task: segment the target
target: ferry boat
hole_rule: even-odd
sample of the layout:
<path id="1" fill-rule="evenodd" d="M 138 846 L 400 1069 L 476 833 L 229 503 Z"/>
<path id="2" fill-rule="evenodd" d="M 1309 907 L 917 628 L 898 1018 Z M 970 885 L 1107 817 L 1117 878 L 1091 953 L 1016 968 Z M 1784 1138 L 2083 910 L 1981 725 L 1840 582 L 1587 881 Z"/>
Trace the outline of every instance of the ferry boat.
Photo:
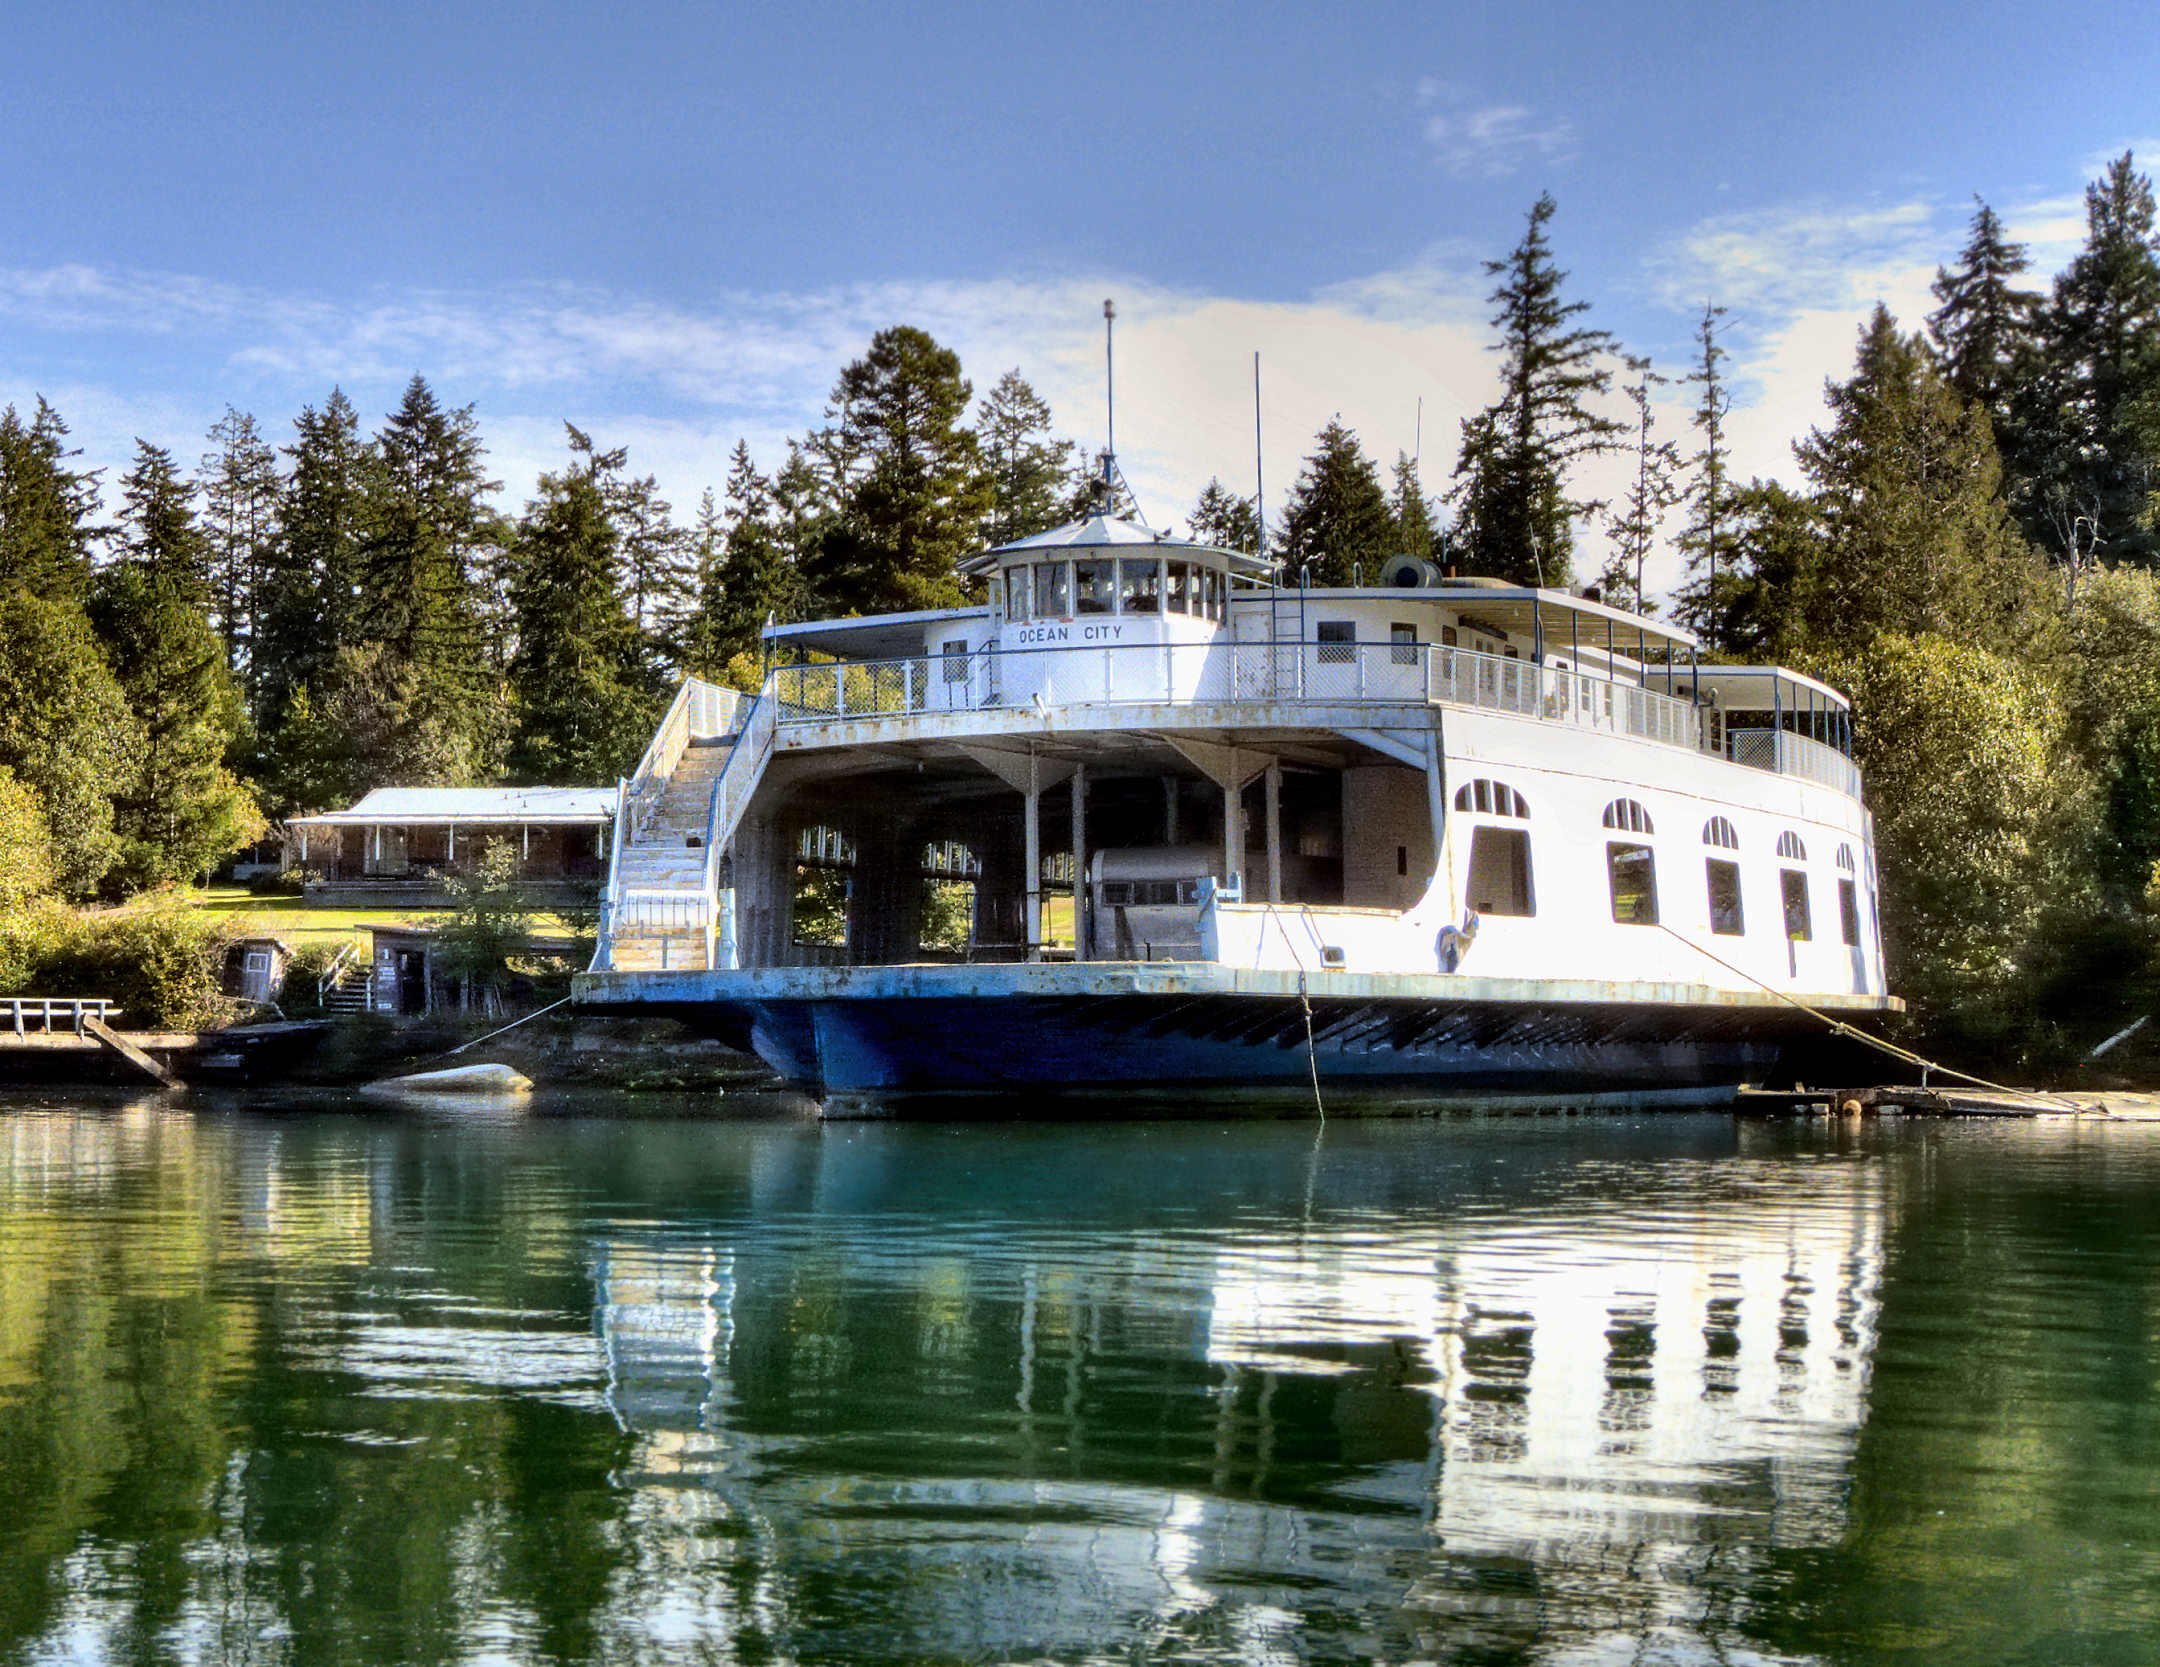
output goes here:
<path id="1" fill-rule="evenodd" d="M 597 954 L 575 991 L 586 1010 L 671 1014 L 750 1049 L 836 1112 L 899 1109 L 910 1096 L 1167 1091 L 1181 1104 L 1274 1090 L 1327 1104 L 1354 1087 L 1436 1104 L 1529 1100 L 1605 1105 L 1719 1102 L 1838 1021 L 1865 1026 L 1900 1008 L 1885 986 L 1873 841 L 1844 696 L 1788 668 L 1702 664 L 1690 633 L 1576 591 L 1458 576 L 1411 558 L 1345 587 L 1308 587 L 1248 554 L 1181 540 L 1105 511 L 980 555 L 981 606 L 768 626 L 772 665 L 754 696 L 686 680 L 619 800 Z M 823 873 L 845 920 L 813 935 L 797 922 L 798 882 Z"/>

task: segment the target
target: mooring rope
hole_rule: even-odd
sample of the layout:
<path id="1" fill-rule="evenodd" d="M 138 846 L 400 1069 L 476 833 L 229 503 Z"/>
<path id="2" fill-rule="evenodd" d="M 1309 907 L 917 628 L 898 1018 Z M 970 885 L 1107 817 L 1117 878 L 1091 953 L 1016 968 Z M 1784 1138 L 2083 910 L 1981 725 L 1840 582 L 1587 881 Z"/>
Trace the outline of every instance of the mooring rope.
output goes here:
<path id="1" fill-rule="evenodd" d="M 1306 1035 L 1309 1069 L 1316 1111 L 1322 1123 L 1327 1119 L 1318 1074 L 1312 1011 L 1307 992 L 1307 976 L 1300 970 L 1298 988 Z"/>
<path id="2" fill-rule="evenodd" d="M 1838 1019 L 1778 989 L 1659 921 L 1659 928 L 1722 967 L 1825 1024 L 1833 1035 L 1854 1040 L 1896 1059 L 1920 1067 L 1923 1073 L 1922 1089 L 1927 1088 L 1926 1072 L 1938 1072 L 1990 1090 L 2008 1095 L 2050 1099 L 2077 1112 L 2088 1109 L 2080 1103 L 2050 1091 L 2013 1088 L 1943 1064 Z"/>

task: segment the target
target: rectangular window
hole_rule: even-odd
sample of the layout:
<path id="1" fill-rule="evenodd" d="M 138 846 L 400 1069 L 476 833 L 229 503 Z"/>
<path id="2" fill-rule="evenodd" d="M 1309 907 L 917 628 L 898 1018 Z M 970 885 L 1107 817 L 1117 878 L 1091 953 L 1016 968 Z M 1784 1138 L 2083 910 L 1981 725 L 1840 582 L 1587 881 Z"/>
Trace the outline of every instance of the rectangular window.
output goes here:
<path id="1" fill-rule="evenodd" d="M 1124 558 L 1119 561 L 1120 609 L 1121 614 L 1142 616 L 1155 615 L 1161 611 L 1160 574 L 1162 564 L 1152 558 Z"/>
<path id="2" fill-rule="evenodd" d="M 1077 561 L 1073 564 L 1074 582 L 1074 606 L 1072 611 L 1076 615 L 1113 613 L 1115 604 L 1115 561 Z"/>
<path id="3" fill-rule="evenodd" d="M 1013 609 L 1009 611 L 1005 608 L 1006 586 L 1002 577 L 992 577 L 988 585 L 988 601 L 993 621 L 1004 620 L 1008 621 L 1025 617 L 1026 587 L 1024 583 L 1015 587 L 1013 599 Z"/>
<path id="4" fill-rule="evenodd" d="M 1812 936 L 1809 896 L 1805 873 L 1798 870 L 1786 869 L 1781 871 L 1781 886 L 1786 937 L 1795 941 L 1809 941 Z"/>
<path id="5" fill-rule="evenodd" d="M 1413 624 L 1397 622 L 1390 625 L 1391 661 L 1397 665 L 1414 665 L 1417 661 L 1417 627 Z"/>
<path id="6" fill-rule="evenodd" d="M 1659 923 L 1653 853 L 1649 846 L 1640 842 L 1608 842 L 1608 865 L 1613 919 L 1619 923 L 1649 925 Z"/>
<path id="7" fill-rule="evenodd" d="M 1204 569 L 1196 576 L 1202 583 L 1204 602 L 1199 611 L 1208 619 L 1219 622 L 1226 618 L 1226 610 L 1224 598 L 1224 575 L 1213 569 Z"/>
<path id="8" fill-rule="evenodd" d="M 1706 867 L 1711 931 L 1718 935 L 1743 936 L 1745 931 L 1738 863 L 1714 858 L 1706 860 Z"/>
<path id="9" fill-rule="evenodd" d="M 1349 663 L 1355 660 L 1355 622 L 1347 621 L 1319 622 L 1315 633 L 1319 644 L 1318 659 L 1320 663 Z"/>
<path id="10" fill-rule="evenodd" d="M 1858 947 L 1861 942 L 1861 934 L 1856 882 L 1851 879 L 1839 879 L 1838 886 L 1842 940 L 1847 946 Z"/>
<path id="11" fill-rule="evenodd" d="M 1193 610 L 1188 604 L 1188 566 L 1181 562 L 1172 562 L 1167 565 L 1167 611 L 1174 614 L 1185 614 Z"/>
<path id="12" fill-rule="evenodd" d="M 1479 826 L 1473 830 L 1466 900 L 1468 907 L 1476 913 L 1500 916 L 1530 917 L 1535 915 L 1529 835 L 1525 829 Z"/>
<path id="13" fill-rule="evenodd" d="M 943 669 L 943 681 L 948 684 L 967 682 L 969 674 L 968 646 L 965 641 L 949 641 L 942 645 L 941 661 Z"/>
<path id="14" fill-rule="evenodd" d="M 1459 636 L 1457 629 L 1452 626 L 1442 626 L 1441 631 L 1441 642 L 1443 646 L 1450 647 L 1458 646 Z"/>
<path id="15" fill-rule="evenodd" d="M 1068 597 L 1068 566 L 1063 562 L 1037 564 L 1035 568 L 1035 617 L 1049 619 L 1069 617 L 1072 612 Z"/>

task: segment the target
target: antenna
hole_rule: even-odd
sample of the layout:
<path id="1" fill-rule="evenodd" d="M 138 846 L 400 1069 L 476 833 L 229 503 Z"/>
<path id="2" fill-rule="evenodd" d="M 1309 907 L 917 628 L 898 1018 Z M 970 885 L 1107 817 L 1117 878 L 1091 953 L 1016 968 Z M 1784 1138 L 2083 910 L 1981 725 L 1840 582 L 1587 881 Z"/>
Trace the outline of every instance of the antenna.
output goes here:
<path id="1" fill-rule="evenodd" d="M 1422 395 L 1417 398 L 1413 461 L 1414 467 L 1421 467 L 1422 437 Z"/>
<path id="2" fill-rule="evenodd" d="M 1256 487 L 1255 502 L 1256 533 L 1259 547 L 1254 554 L 1264 558 L 1266 551 L 1263 466 L 1262 462 L 1260 353 L 1257 349 L 1254 354 L 1255 470 Z"/>
<path id="3" fill-rule="evenodd" d="M 1115 308 L 1113 299 L 1106 298 L 1103 303 L 1103 314 L 1105 321 L 1106 360 L 1107 458 L 1114 460 L 1115 453 L 1114 430 L 1114 332 Z"/>

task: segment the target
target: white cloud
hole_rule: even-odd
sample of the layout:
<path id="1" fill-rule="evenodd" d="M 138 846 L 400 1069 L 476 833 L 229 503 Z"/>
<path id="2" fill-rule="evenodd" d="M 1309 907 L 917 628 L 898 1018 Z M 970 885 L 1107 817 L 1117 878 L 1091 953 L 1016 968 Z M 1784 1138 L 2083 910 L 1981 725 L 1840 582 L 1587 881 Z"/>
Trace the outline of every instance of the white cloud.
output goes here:
<path id="1" fill-rule="evenodd" d="M 77 380 L 53 396 L 94 461 L 123 466 L 136 431 L 192 462 L 226 398 L 253 406 L 270 430 L 340 383 L 370 421 L 417 369 L 449 400 L 475 402 L 506 501 L 521 502 L 539 469 L 559 466 L 565 417 L 630 452 L 687 514 L 704 485 L 721 485 L 735 440 L 746 437 L 764 466 L 778 462 L 786 437 L 816 426 L 837 373 L 882 326 L 913 322 L 958 351 L 980 392 L 1016 365 L 1052 404 L 1061 430 L 1094 449 L 1104 437 L 1101 299 L 1118 299 L 1118 429 L 1123 467 L 1155 522 L 1181 519 L 1211 474 L 1246 492 L 1252 483 L 1252 351 L 1262 349 L 1267 493 L 1276 509 L 1319 427 L 1339 412 L 1384 465 L 1414 446 L 1422 396 L 1429 482 L 1444 478 L 1458 419 L 1491 396 L 1480 278 L 1469 262 L 1440 255 L 1333 287 L 1304 301 L 1259 303 L 1174 289 L 1122 275 L 889 283 L 802 294 L 721 294 L 701 309 L 594 291 L 535 286 L 497 293 L 372 295 L 350 304 L 219 287 L 180 276 L 71 269 L 0 272 L 0 316 L 116 363 L 129 337 L 181 338 L 203 357 L 201 409 L 168 392 L 138 395 Z M 0 367 L 0 400 L 28 401 L 34 384 Z"/>
<path id="2" fill-rule="evenodd" d="M 1575 154 L 1575 136 L 1571 124 L 1558 117 L 1543 117 L 1526 104 L 1504 102 L 1477 104 L 1468 88 L 1429 77 L 1417 84 L 1416 102 L 1426 110 L 1422 131 L 1437 160 L 1451 173 L 1461 178 L 1501 178 L 1528 166 L 1566 162 Z"/>

